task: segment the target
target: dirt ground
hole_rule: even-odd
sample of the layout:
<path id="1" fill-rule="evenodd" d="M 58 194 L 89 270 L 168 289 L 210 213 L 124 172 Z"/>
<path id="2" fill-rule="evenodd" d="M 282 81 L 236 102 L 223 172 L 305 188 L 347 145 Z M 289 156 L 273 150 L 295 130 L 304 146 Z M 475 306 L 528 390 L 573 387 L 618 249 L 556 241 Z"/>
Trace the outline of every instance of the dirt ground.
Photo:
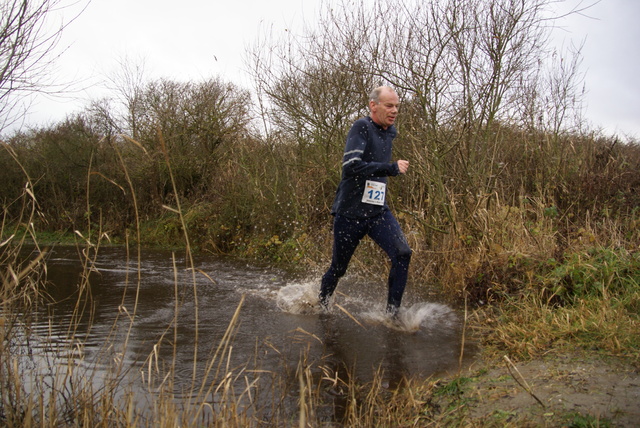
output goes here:
<path id="1" fill-rule="evenodd" d="M 640 366 L 637 361 L 583 354 L 560 355 L 548 356 L 542 359 L 520 363 L 505 359 L 489 367 L 471 367 L 468 374 L 462 376 L 467 380 L 460 395 L 448 403 L 440 403 L 441 408 L 464 410 L 466 421 L 474 426 L 518 426 L 582 427 L 599 426 L 640 427 Z"/>

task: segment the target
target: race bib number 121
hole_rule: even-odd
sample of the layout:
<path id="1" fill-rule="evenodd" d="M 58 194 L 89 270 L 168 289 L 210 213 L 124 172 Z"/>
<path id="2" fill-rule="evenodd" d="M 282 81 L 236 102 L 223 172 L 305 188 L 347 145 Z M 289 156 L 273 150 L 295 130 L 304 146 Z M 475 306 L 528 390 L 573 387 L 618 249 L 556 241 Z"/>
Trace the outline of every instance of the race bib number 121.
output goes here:
<path id="1" fill-rule="evenodd" d="M 365 184 L 365 187 L 362 199 L 362 202 L 375 205 L 384 205 L 385 198 L 386 184 L 377 181 L 367 180 Z"/>

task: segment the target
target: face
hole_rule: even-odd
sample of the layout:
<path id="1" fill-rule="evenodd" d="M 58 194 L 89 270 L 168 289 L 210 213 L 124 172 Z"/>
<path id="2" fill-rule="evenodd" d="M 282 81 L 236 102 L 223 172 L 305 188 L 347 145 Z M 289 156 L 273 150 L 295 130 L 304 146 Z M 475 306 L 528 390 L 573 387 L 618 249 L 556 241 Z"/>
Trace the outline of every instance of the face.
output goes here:
<path id="1" fill-rule="evenodd" d="M 386 129 L 394 124 L 398 112 L 399 104 L 399 97 L 393 90 L 386 88 L 381 91 L 379 104 L 371 100 L 369 104 L 371 115 L 374 122 Z"/>

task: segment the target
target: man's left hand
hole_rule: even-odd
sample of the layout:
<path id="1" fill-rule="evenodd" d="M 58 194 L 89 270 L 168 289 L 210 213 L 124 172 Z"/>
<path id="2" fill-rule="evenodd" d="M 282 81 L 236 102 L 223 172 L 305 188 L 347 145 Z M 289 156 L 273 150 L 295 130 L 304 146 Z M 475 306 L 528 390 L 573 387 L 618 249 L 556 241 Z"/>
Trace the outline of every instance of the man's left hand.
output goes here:
<path id="1" fill-rule="evenodd" d="M 397 163 L 399 170 L 399 171 L 401 174 L 405 174 L 407 171 L 409 167 L 409 161 L 405 160 L 398 160 Z"/>

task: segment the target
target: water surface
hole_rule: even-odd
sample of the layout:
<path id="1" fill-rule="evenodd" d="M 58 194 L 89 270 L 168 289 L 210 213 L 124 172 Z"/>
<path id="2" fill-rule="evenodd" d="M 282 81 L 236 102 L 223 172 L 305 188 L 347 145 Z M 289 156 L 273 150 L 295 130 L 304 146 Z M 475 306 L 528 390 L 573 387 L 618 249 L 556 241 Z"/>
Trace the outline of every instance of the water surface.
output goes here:
<path id="1" fill-rule="evenodd" d="M 361 383 L 371 380 L 376 372 L 382 373 L 385 385 L 395 386 L 405 378 L 426 378 L 456 371 L 459 367 L 462 325 L 460 314 L 444 304 L 422 300 L 415 290 L 408 288 L 402 309 L 400 325 L 389 324 L 383 312 L 386 291 L 383 279 L 367 280 L 346 277 L 339 285 L 337 296 L 329 313 L 324 313 L 315 305 L 320 275 L 304 277 L 277 269 L 234 259 L 201 255 L 194 257 L 194 269 L 190 269 L 184 253 L 158 250 L 144 250 L 137 265 L 138 255 L 118 247 L 101 248 L 94 262 L 89 263 L 76 247 L 56 246 L 49 251 L 47 266 L 48 290 L 54 303 L 42 307 L 33 327 L 36 339 L 30 346 L 52 350 L 59 346 L 63 358 L 76 357 L 79 365 L 106 370 L 116 359 L 142 380 L 157 366 L 175 365 L 175 386 L 178 393 L 189 390 L 194 377 L 201 379 L 207 371 L 206 363 L 219 344 L 241 302 L 239 320 L 225 364 L 226 369 L 248 366 L 267 372 L 280 373 L 288 370 L 294 372 L 300 360 L 341 373 L 352 372 Z M 68 341 L 77 341 L 76 355 L 69 355 Z M 79 292 L 79 285 L 87 274 L 89 279 L 85 288 Z M 78 305 L 78 294 L 85 296 Z"/>

